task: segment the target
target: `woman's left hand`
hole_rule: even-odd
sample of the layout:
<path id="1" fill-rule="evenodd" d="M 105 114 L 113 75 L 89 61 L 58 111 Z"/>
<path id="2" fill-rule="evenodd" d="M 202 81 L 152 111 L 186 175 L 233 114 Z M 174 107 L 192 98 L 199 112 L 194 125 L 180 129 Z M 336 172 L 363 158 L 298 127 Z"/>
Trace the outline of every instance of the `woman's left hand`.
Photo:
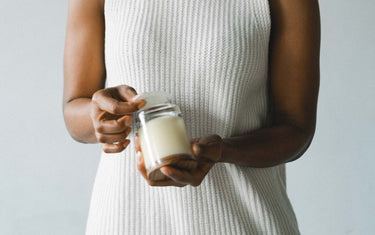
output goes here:
<path id="1" fill-rule="evenodd" d="M 160 170 L 167 178 L 166 180 L 156 181 L 151 180 L 147 177 L 147 173 L 145 167 L 142 153 L 141 148 L 139 142 L 138 136 L 136 136 L 135 140 L 138 162 L 138 168 L 142 175 L 147 181 L 149 185 L 154 186 L 175 186 L 182 187 L 188 185 L 195 186 L 199 186 L 204 179 L 207 174 L 214 164 L 220 160 L 222 152 L 223 140 L 219 135 L 204 136 L 206 137 L 194 138 L 190 140 L 191 148 L 197 162 L 197 166 L 192 170 L 185 170 L 171 166 L 165 166 L 160 168 Z"/>

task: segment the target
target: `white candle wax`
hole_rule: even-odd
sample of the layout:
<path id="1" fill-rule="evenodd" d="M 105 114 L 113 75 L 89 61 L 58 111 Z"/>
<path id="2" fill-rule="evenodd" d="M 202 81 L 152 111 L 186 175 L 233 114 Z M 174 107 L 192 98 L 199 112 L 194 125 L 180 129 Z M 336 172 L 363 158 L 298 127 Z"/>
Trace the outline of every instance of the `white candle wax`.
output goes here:
<path id="1" fill-rule="evenodd" d="M 178 116 L 161 116 L 153 119 L 149 121 L 143 126 L 138 131 L 140 143 L 144 159 L 146 169 L 150 170 L 156 166 L 155 162 L 159 161 L 160 162 L 169 158 L 174 155 L 188 155 L 192 156 L 189 139 L 186 132 L 186 128 L 184 122 L 182 118 Z M 145 138 L 147 134 L 148 138 Z"/>

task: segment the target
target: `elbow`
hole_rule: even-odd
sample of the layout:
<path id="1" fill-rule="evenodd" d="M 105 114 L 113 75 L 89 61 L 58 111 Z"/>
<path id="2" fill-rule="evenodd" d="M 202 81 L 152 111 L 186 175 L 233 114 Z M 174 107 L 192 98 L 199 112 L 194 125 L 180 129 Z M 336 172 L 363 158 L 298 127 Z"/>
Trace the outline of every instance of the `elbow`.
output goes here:
<path id="1" fill-rule="evenodd" d="M 70 107 L 70 102 L 63 102 L 62 108 L 62 112 L 65 125 L 67 131 L 71 138 L 75 141 L 80 143 L 84 143 L 86 144 L 90 142 L 84 141 L 84 140 L 77 132 L 74 127 L 74 116 Z"/>
<path id="2" fill-rule="evenodd" d="M 70 128 L 66 123 L 66 127 L 69 134 L 71 138 L 75 141 L 79 143 L 88 144 L 92 142 L 85 141 L 81 136 L 80 136 L 74 132 L 73 128 Z"/>
<path id="3" fill-rule="evenodd" d="M 82 143 L 82 142 L 74 132 L 71 121 L 70 121 L 72 118 L 69 112 L 69 102 L 64 102 L 62 106 L 62 109 L 63 117 L 66 129 L 71 138 L 76 141 Z"/>
<path id="4" fill-rule="evenodd" d="M 299 140 L 296 145 L 296 150 L 294 154 L 293 154 L 291 158 L 288 162 L 291 162 L 296 160 L 300 158 L 308 149 L 310 147 L 315 134 L 316 127 L 315 122 L 314 124 L 307 128 L 296 128 L 296 132 Z"/>

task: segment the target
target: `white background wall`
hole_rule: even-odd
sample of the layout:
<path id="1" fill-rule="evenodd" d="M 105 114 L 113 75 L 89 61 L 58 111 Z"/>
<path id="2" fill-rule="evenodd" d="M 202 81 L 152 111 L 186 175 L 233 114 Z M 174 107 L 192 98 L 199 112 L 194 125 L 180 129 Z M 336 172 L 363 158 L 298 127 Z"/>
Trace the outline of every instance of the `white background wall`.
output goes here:
<path id="1" fill-rule="evenodd" d="M 13 0 L 0 2 L 0 109 L 0 234 L 46 234 L 83 234 L 85 226 L 92 186 L 99 158 L 99 146 L 79 144 L 73 141 L 66 132 L 63 120 L 61 104 L 63 78 L 62 73 L 62 62 L 67 5 L 67 1 L 28 1 Z M 317 132 L 310 148 L 302 158 L 288 165 L 288 191 L 296 212 L 302 234 L 311 235 L 373 234 L 372 227 L 375 211 L 375 175 L 372 168 L 375 163 L 375 77 L 375 33 L 374 20 L 375 2 L 371 0 L 352 1 L 346 0 L 329 0 L 320 2 L 322 19 L 321 82 L 319 102 Z"/>

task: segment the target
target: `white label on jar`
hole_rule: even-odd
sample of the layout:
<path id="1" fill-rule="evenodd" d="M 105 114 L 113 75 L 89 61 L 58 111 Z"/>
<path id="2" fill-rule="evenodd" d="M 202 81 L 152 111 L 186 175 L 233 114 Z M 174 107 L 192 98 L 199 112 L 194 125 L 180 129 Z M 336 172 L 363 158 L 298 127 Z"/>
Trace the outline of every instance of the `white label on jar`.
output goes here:
<path id="1" fill-rule="evenodd" d="M 185 126 L 184 122 L 182 118 L 178 116 L 163 116 L 151 120 L 147 122 L 145 126 L 141 127 L 138 132 L 146 169 L 150 169 L 150 167 L 154 167 L 153 164 L 154 162 L 175 154 L 187 154 L 192 155 L 190 147 L 190 142 L 187 135 Z M 148 135 L 148 142 L 145 135 Z M 144 128 L 147 133 L 144 133 Z"/>

